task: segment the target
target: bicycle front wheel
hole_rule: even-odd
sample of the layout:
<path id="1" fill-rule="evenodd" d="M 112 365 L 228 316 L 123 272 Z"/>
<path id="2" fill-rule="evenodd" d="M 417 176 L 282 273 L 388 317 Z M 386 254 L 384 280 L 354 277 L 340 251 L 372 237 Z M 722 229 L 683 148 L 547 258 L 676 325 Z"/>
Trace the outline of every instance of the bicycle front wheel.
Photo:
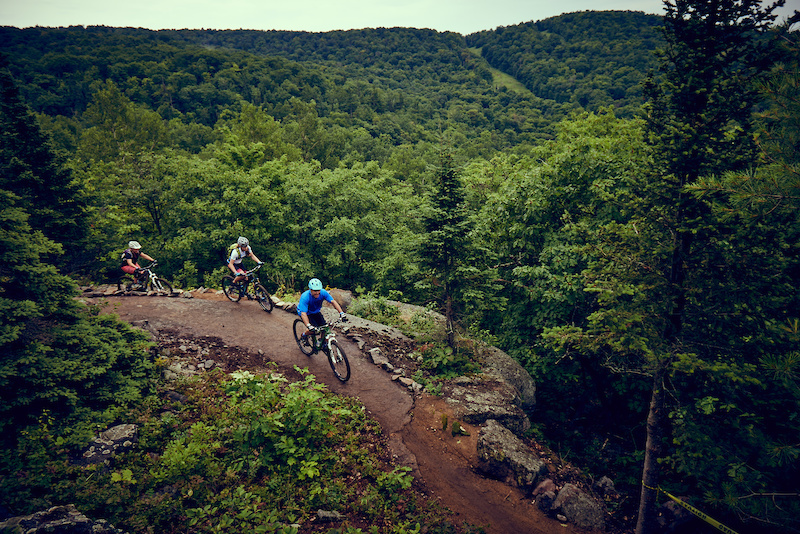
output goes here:
<path id="1" fill-rule="evenodd" d="M 173 292 L 173 288 L 171 284 L 166 280 L 162 278 L 156 278 L 150 280 L 149 287 L 152 291 L 162 295 L 171 295 Z"/>
<path id="2" fill-rule="evenodd" d="M 133 276 L 129 274 L 125 274 L 119 278 L 117 284 L 118 290 L 126 291 L 127 292 L 132 290 L 132 287 L 135 282 L 135 280 Z"/>
<path id="3" fill-rule="evenodd" d="M 294 336 L 298 346 L 303 353 L 309 356 L 314 352 L 314 345 L 316 341 L 316 336 L 312 334 L 303 339 L 302 334 L 307 330 L 301 319 L 295 319 L 293 327 Z"/>
<path id="4" fill-rule="evenodd" d="M 335 340 L 329 341 L 329 351 L 327 351 L 329 362 L 334 374 L 340 381 L 345 382 L 350 378 L 350 364 L 344 351 Z"/>
<path id="5" fill-rule="evenodd" d="M 259 304 L 266 312 L 270 313 L 273 308 L 273 303 L 270 295 L 264 287 L 259 283 L 257 283 L 254 290 L 255 296 Z"/>
<path id="6" fill-rule="evenodd" d="M 238 302 L 242 297 L 243 292 L 240 286 L 234 283 L 234 278 L 231 276 L 225 276 L 222 280 L 222 287 L 223 291 L 227 298 L 233 302 Z"/>

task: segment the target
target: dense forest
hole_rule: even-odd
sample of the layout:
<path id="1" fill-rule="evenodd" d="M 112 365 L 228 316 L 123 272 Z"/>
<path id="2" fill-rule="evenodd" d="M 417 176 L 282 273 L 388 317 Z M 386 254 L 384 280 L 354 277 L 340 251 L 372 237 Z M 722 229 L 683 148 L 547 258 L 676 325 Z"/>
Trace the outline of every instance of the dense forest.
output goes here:
<path id="1" fill-rule="evenodd" d="M 739 532 L 798 532 L 800 456 L 800 166 L 800 36 L 756 0 L 735 2 L 667 2 L 664 17 L 632 12 L 583 12 L 467 35 L 401 27 L 319 33 L 233 30 L 151 30 L 107 27 L 0 28 L 0 152 L 0 327 L 2 404 L 4 507 L 20 509 L 33 504 L 10 474 L 34 468 L 13 455 L 41 439 L 43 427 L 71 447 L 151 394 L 153 365 L 143 335 L 73 301 L 76 283 L 109 281 L 118 275 L 121 251 L 135 238 L 177 287 L 217 287 L 227 246 L 244 234 L 268 266 L 262 278 L 276 294 L 298 291 L 310 276 L 361 295 L 436 307 L 450 320 L 449 349 L 459 355 L 442 378 L 473 368 L 463 336 L 483 339 L 509 352 L 538 380 L 538 405 L 531 433 L 592 475 L 611 474 L 630 502 L 619 512 L 639 534 L 652 532 L 658 487 L 689 498 Z"/>

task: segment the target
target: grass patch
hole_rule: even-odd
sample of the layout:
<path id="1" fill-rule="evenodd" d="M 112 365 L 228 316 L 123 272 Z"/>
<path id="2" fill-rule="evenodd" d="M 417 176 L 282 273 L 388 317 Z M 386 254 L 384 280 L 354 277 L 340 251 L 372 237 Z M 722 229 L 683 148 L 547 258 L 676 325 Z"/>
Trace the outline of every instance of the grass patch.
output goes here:
<path id="1" fill-rule="evenodd" d="M 532 97 L 533 93 L 514 77 L 497 69 L 493 68 L 487 64 L 486 67 L 491 72 L 493 81 L 492 82 L 496 88 L 503 87 L 507 88 L 509 90 Z M 469 50 L 472 54 L 478 57 L 482 57 L 481 52 L 481 48 L 469 48 Z"/>

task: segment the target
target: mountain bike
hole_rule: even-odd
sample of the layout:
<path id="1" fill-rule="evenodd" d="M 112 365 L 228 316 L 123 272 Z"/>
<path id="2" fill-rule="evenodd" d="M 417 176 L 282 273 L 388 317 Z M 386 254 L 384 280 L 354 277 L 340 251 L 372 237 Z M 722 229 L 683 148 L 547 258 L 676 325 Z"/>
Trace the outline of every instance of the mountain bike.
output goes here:
<path id="1" fill-rule="evenodd" d="M 295 319 L 293 326 L 293 330 L 295 339 L 301 351 L 308 356 L 315 354 L 321 350 L 325 353 L 335 376 L 342 382 L 346 382 L 350 376 L 350 365 L 344 350 L 336 341 L 335 332 L 331 328 L 339 322 L 327 323 L 319 327 L 312 327 L 309 335 L 304 338 L 301 336 L 306 330 L 305 324 L 299 319 Z"/>
<path id="2" fill-rule="evenodd" d="M 173 288 L 171 284 L 163 278 L 157 276 L 153 269 L 157 264 L 156 260 L 147 267 L 140 268 L 133 274 L 125 274 L 119 278 L 117 285 L 118 289 L 126 292 L 135 291 L 152 291 L 161 294 L 169 295 L 173 293 Z"/>
<path id="3" fill-rule="evenodd" d="M 271 313 L 274 305 L 271 296 L 261 283 L 255 272 L 259 270 L 263 264 L 258 264 L 252 269 L 242 274 L 247 278 L 239 283 L 234 283 L 235 276 L 229 275 L 222 278 L 222 289 L 227 298 L 233 302 L 238 302 L 243 296 L 250 300 L 256 300 L 265 312 Z M 250 286 L 252 286 L 252 293 L 247 292 Z"/>

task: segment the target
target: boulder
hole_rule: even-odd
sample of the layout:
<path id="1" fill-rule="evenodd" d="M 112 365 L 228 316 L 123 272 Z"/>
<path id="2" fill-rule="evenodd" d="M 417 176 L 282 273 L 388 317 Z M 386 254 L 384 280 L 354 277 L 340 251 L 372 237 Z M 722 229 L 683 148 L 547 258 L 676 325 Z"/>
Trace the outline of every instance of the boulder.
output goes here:
<path id="1" fill-rule="evenodd" d="M 604 530 L 606 512 L 605 505 L 592 497 L 573 484 L 565 484 L 558 493 L 552 507 L 553 512 L 562 514 L 570 522 L 581 528 Z"/>
<path id="2" fill-rule="evenodd" d="M 383 366 L 389 363 L 389 361 L 387 357 L 383 355 L 381 349 L 376 347 L 369 350 L 369 353 L 372 363 L 378 366 Z"/>
<path id="3" fill-rule="evenodd" d="M 483 372 L 503 380 L 512 386 L 516 391 L 522 409 L 528 412 L 532 412 L 536 404 L 536 385 L 534 380 L 528 372 L 513 358 L 496 347 L 487 347 L 481 357 Z"/>
<path id="4" fill-rule="evenodd" d="M 619 495 L 612 480 L 608 476 L 603 476 L 593 484 L 592 489 L 599 495 L 611 499 L 617 498 Z"/>
<path id="5" fill-rule="evenodd" d="M 547 490 L 537 494 L 534 501 L 535 506 L 541 511 L 546 514 L 550 514 L 553 508 L 556 497 L 555 491 L 551 491 Z"/>
<path id="6" fill-rule="evenodd" d="M 113 427 L 100 434 L 89 446 L 83 454 L 80 463 L 83 465 L 88 465 L 102 463 L 109 459 L 116 454 L 132 447 L 138 442 L 138 427 L 134 424 L 122 424 Z"/>
<path id="7" fill-rule="evenodd" d="M 345 312 L 352 302 L 353 299 L 352 292 L 336 288 L 332 288 L 327 290 L 331 295 L 340 305 Z M 330 305 L 327 302 L 326 305 Z"/>
<path id="8" fill-rule="evenodd" d="M 687 528 L 689 523 L 695 519 L 692 513 L 685 508 L 676 503 L 675 501 L 670 500 L 659 507 L 656 520 L 663 532 L 667 533 L 680 532 Z"/>
<path id="9" fill-rule="evenodd" d="M 547 471 L 545 463 L 535 454 L 515 435 L 495 420 L 488 420 L 481 426 L 477 443 L 478 469 L 490 477 L 501 480 L 509 484 L 531 491 L 533 487 L 540 483 L 540 479 Z"/>

